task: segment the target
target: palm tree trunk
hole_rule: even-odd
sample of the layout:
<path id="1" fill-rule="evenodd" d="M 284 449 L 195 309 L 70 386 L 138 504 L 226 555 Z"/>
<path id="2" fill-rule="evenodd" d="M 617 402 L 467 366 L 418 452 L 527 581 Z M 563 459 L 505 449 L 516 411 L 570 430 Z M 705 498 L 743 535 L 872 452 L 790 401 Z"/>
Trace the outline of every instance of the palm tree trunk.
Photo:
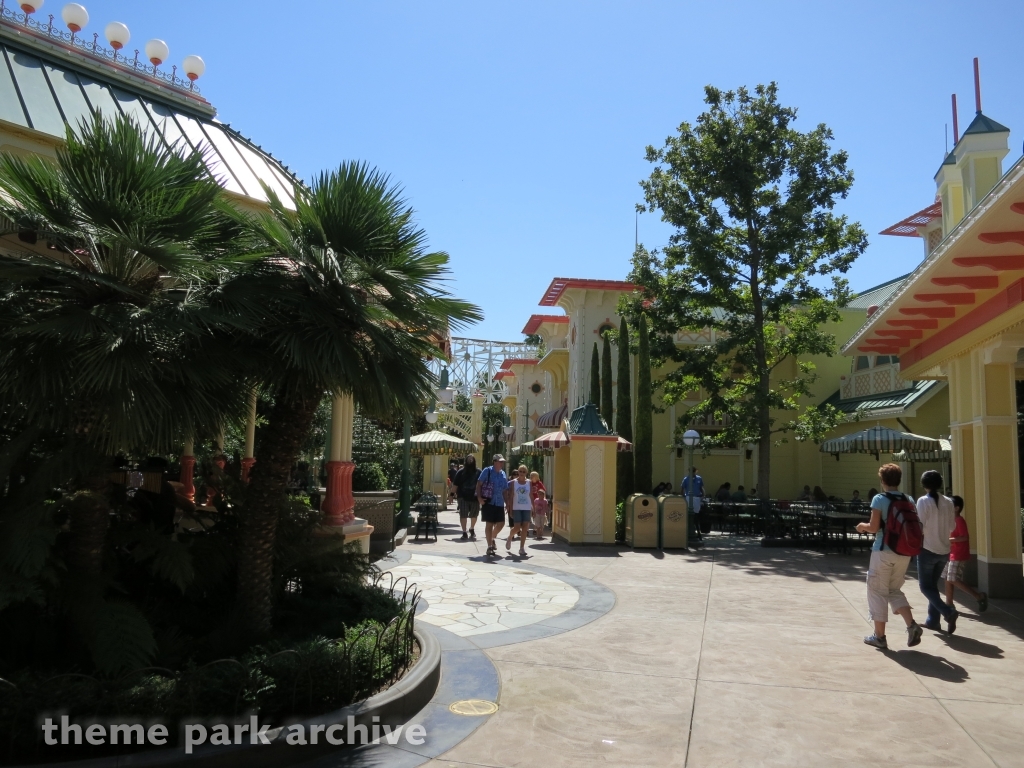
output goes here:
<path id="1" fill-rule="evenodd" d="M 91 489 L 77 493 L 71 501 L 69 519 L 68 565 L 71 572 L 77 576 L 92 580 L 98 579 L 102 571 L 104 548 L 109 522 L 109 512 L 110 506 L 107 495 L 101 490 Z"/>
<path id="2" fill-rule="evenodd" d="M 274 597 L 273 592 L 274 547 L 279 514 L 287 498 L 287 485 L 292 466 L 299 456 L 302 444 L 308 434 L 321 396 L 320 392 L 304 392 L 290 395 L 280 394 L 267 416 L 267 423 L 261 430 L 260 452 L 250 474 L 241 528 L 238 573 L 239 606 L 242 626 L 254 638 L 265 636 L 271 629 Z"/>

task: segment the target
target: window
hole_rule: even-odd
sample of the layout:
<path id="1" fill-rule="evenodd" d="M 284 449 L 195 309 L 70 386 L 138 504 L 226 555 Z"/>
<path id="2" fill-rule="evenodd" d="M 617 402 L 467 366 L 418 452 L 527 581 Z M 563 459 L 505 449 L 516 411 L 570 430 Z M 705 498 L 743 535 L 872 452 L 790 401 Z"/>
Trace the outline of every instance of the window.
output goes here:
<path id="1" fill-rule="evenodd" d="M 599 337 L 603 338 L 604 334 L 609 331 L 615 330 L 615 327 L 608 323 L 604 323 L 599 327 L 598 332 Z"/>
<path id="2" fill-rule="evenodd" d="M 856 359 L 856 366 L 855 370 L 859 371 L 867 369 L 870 367 L 870 361 L 869 357 L 865 356 L 858 356 Z"/>
<path id="3" fill-rule="evenodd" d="M 877 356 L 875 364 L 876 366 L 887 365 L 890 363 L 890 356 Z"/>
<path id="4" fill-rule="evenodd" d="M 535 394 L 539 394 L 543 389 L 542 385 L 538 382 L 534 382 L 530 387 L 530 391 Z"/>
<path id="5" fill-rule="evenodd" d="M 895 364 L 899 363 L 899 359 L 897 355 L 893 355 L 889 358 L 893 364 Z"/>

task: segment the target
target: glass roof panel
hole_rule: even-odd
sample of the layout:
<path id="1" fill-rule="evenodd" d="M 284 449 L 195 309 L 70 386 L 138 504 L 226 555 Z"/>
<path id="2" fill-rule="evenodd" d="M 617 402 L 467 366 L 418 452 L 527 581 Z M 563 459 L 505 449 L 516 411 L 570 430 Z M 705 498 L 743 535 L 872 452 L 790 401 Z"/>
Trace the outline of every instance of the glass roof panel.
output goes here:
<path id="1" fill-rule="evenodd" d="M 244 160 L 231 140 L 220 127 L 215 124 L 207 123 L 202 127 L 207 135 L 229 165 L 235 172 L 236 176 L 248 192 L 248 196 L 263 201 L 267 199 L 257 178 Z"/>
<path id="2" fill-rule="evenodd" d="M 5 55 L 7 51 L 0 46 L 0 119 L 25 127 L 30 126 L 21 106 L 21 102 L 14 85 Z"/>
<path id="3" fill-rule="evenodd" d="M 149 115 L 137 97 L 113 86 L 111 90 L 114 96 L 125 115 L 134 118 L 145 133 L 159 132 L 159 130 L 153 123 Z"/>
<path id="4" fill-rule="evenodd" d="M 270 187 L 288 207 L 293 207 L 292 193 L 291 188 L 282 184 L 278 176 L 273 172 L 268 163 L 262 155 L 248 146 L 241 140 L 229 134 L 232 142 L 237 151 L 248 161 L 250 167 L 258 177 Z"/>
<path id="5" fill-rule="evenodd" d="M 159 128 L 169 146 L 179 143 L 181 149 L 187 152 L 192 150 L 193 148 L 173 118 L 173 111 L 162 104 L 152 102 L 147 100 L 142 101 L 148 110 L 153 121 Z"/>
<path id="6" fill-rule="evenodd" d="M 56 94 L 66 120 L 73 128 L 77 128 L 83 119 L 88 120 L 91 116 L 91 108 L 83 93 L 77 77 L 73 72 L 56 68 L 48 63 L 44 64 L 52 89 Z"/>
<path id="7" fill-rule="evenodd" d="M 65 123 L 48 84 L 43 73 L 41 61 L 36 57 L 17 51 L 10 51 L 10 58 L 13 71 L 34 129 L 59 137 L 65 136 Z"/>
<path id="8" fill-rule="evenodd" d="M 198 149 L 204 149 L 207 157 L 207 164 L 214 177 L 228 190 L 237 194 L 246 195 L 245 191 L 215 148 L 202 130 L 198 121 L 186 115 L 179 113 L 174 116 L 178 124 L 194 147 Z"/>
<path id="9" fill-rule="evenodd" d="M 91 79 L 84 74 L 80 74 L 79 79 L 88 100 L 93 110 L 98 111 L 109 119 L 114 119 L 121 113 L 116 101 L 108 87 Z"/>

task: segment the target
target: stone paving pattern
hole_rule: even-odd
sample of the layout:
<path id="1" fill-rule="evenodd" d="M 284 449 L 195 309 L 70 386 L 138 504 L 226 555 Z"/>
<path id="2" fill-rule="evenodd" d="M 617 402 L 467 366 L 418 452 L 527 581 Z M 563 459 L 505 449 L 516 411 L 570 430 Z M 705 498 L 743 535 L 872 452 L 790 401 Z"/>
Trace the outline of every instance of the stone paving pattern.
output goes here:
<path id="1" fill-rule="evenodd" d="M 528 563 L 588 578 L 615 592 L 615 608 L 585 626 L 555 636 L 485 649 L 500 677 L 499 710 L 466 739 L 426 765 L 434 767 L 681 766 L 1024 766 L 1024 604 L 996 600 L 982 616 L 971 601 L 960 603 L 961 620 L 955 636 L 926 631 L 922 645 L 908 650 L 901 621 L 891 624 L 889 653 L 864 646 L 861 638 L 870 632 L 864 585 L 867 555 L 761 548 L 755 540 L 712 535 L 701 552 L 659 552 L 606 547 L 570 548 L 551 541 L 530 542 Z M 481 568 L 516 575 L 517 557 L 486 564 L 484 540 L 460 542 L 456 513 L 444 512 L 438 543 L 406 542 L 417 568 L 450 553 L 473 557 L 467 575 Z M 903 587 L 918 618 L 923 621 L 925 602 L 914 580 Z"/>

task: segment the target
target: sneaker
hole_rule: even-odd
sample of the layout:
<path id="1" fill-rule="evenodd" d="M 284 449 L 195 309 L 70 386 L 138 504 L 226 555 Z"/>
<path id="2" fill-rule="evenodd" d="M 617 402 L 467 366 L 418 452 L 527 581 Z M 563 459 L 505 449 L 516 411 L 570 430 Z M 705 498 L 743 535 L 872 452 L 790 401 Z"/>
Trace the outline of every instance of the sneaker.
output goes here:
<path id="1" fill-rule="evenodd" d="M 461 540 L 466 541 L 464 540 L 468 540 L 468 535 L 464 530 L 461 536 Z"/>
<path id="2" fill-rule="evenodd" d="M 506 549 L 507 551 L 511 551 L 512 540 L 510 536 L 506 541 Z"/>
<path id="3" fill-rule="evenodd" d="M 981 593 L 978 600 L 979 612 L 985 612 L 988 607 L 988 598 L 987 593 Z"/>
<path id="4" fill-rule="evenodd" d="M 949 619 L 947 621 L 947 630 L 950 635 L 955 634 L 957 620 L 960 614 L 954 609 L 951 614 Z"/>
<path id="5" fill-rule="evenodd" d="M 933 623 L 929 620 L 925 620 L 927 621 L 923 624 L 923 628 L 934 631 L 941 631 L 941 625 L 939 621 Z"/>
<path id="6" fill-rule="evenodd" d="M 872 635 L 865 637 L 863 641 L 864 643 L 883 650 L 887 650 L 888 648 L 886 636 L 879 637 L 872 633 Z"/>
<path id="7" fill-rule="evenodd" d="M 908 640 L 907 647 L 913 647 L 920 644 L 923 632 L 922 627 L 915 622 L 907 628 Z"/>
<path id="8" fill-rule="evenodd" d="M 469 532 L 469 535 L 472 540 L 476 540 L 476 538 L 475 529 L 471 529 Z"/>

